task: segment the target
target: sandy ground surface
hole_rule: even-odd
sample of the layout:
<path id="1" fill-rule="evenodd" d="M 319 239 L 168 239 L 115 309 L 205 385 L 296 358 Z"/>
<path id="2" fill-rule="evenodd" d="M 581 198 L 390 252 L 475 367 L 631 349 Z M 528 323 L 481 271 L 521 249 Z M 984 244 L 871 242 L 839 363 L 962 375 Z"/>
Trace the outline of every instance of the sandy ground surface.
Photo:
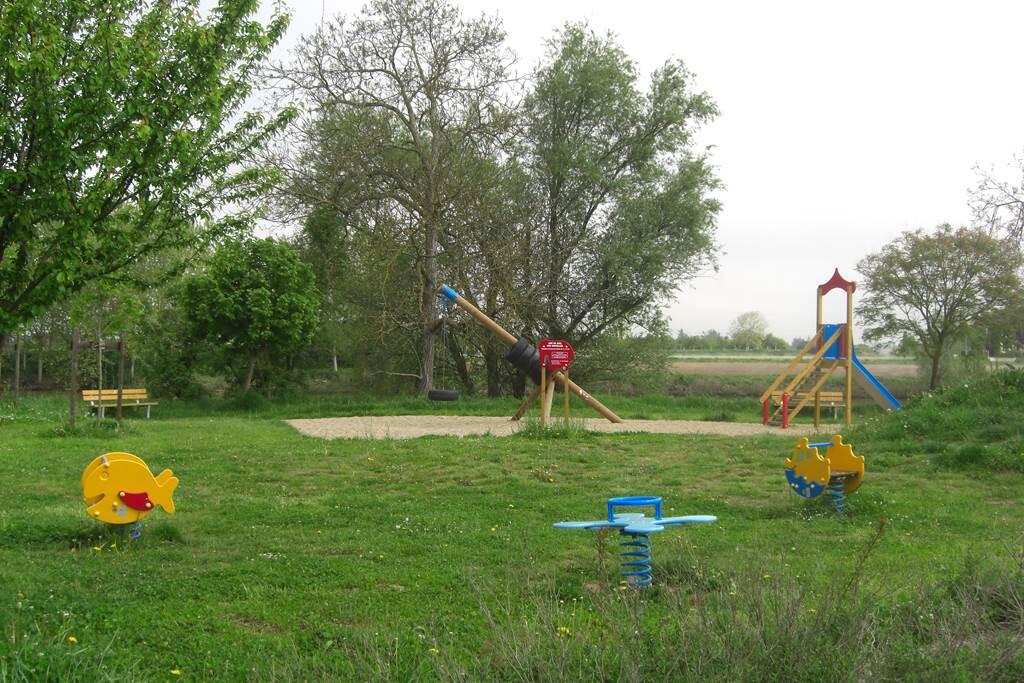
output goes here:
<path id="1" fill-rule="evenodd" d="M 455 436 L 482 435 L 506 436 L 515 432 L 522 423 L 511 421 L 505 417 L 414 415 L 301 419 L 287 420 L 288 424 L 304 434 L 325 439 L 350 438 L 402 439 L 433 435 L 451 435 Z M 584 419 L 577 422 L 583 422 L 588 430 L 602 432 L 639 432 L 685 434 L 711 434 L 733 436 L 769 434 L 803 435 L 814 433 L 811 425 L 794 425 L 784 432 L 776 427 L 766 427 L 759 424 L 673 420 L 631 420 L 616 424 L 603 419 Z"/>
<path id="2" fill-rule="evenodd" d="M 770 362 L 700 362 L 674 361 L 671 365 L 673 371 L 680 374 L 699 375 L 760 376 L 777 375 L 787 368 L 788 361 Z M 917 373 L 917 366 L 910 364 L 884 363 L 871 364 L 868 360 L 864 362 L 869 371 L 877 377 L 914 377 Z M 842 372 L 837 370 L 836 377 L 842 376 Z"/>

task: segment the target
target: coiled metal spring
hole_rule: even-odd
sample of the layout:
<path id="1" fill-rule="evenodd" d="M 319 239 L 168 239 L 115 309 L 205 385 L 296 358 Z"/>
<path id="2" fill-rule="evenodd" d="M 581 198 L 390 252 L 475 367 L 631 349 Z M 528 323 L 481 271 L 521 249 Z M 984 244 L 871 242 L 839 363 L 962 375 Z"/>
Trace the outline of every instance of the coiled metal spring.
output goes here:
<path id="1" fill-rule="evenodd" d="M 651 546 L 648 534 L 628 534 L 622 531 L 622 536 L 629 540 L 620 541 L 620 546 L 625 549 L 619 554 L 623 559 L 621 566 L 623 570 L 621 574 L 629 585 L 635 587 L 646 587 L 652 583 Z"/>
<path id="2" fill-rule="evenodd" d="M 836 514 L 844 517 L 847 511 L 846 502 L 846 496 L 844 484 L 841 482 L 829 484 L 826 490 L 826 494 L 830 505 Z"/>

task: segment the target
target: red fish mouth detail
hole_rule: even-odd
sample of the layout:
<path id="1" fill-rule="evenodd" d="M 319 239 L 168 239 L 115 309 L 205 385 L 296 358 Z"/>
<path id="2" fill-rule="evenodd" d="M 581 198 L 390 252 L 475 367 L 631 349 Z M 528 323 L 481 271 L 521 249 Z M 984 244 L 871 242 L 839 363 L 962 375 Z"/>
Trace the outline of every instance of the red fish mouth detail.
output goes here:
<path id="1" fill-rule="evenodd" d="M 128 507 L 140 511 L 147 511 L 153 509 L 153 502 L 151 501 L 147 492 L 133 492 L 119 491 L 118 496 L 123 503 Z"/>

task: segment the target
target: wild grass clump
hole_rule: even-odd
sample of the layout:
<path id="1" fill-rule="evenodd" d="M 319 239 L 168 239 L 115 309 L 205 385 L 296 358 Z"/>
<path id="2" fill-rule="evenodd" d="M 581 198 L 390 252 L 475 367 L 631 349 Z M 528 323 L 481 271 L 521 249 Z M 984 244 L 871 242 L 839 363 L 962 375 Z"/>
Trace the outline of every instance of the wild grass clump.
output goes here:
<path id="1" fill-rule="evenodd" d="M 585 422 L 579 418 L 571 418 L 567 421 L 562 417 L 551 416 L 548 420 L 546 425 L 542 426 L 538 418 L 530 417 L 524 418 L 516 435 L 527 438 L 537 439 L 570 440 L 584 438 L 593 434 L 587 430 Z"/>
<path id="2" fill-rule="evenodd" d="M 928 453 L 937 466 L 953 469 L 978 469 L 1024 472 L 1024 422 L 1021 418 L 1021 407 L 1024 403 L 1024 369 L 1004 369 L 979 378 L 976 382 L 959 384 L 915 398 L 898 411 L 869 420 L 856 429 L 855 438 L 875 451 L 905 454 Z"/>
<path id="3" fill-rule="evenodd" d="M 485 622 L 484 648 L 467 651 L 441 633 L 431 633 L 436 671 L 446 680 L 574 681 L 579 680 L 646 681 L 650 680 L 797 681 L 828 680 L 965 680 L 1018 681 L 1024 674 L 1024 575 L 1018 568 L 1008 572 L 1005 565 L 971 558 L 948 580 L 922 587 L 914 595 L 888 595 L 876 587 L 887 583 L 883 574 L 869 571 L 869 560 L 885 530 L 884 522 L 850 560 L 851 570 L 838 575 L 819 593 L 797 577 L 744 569 L 730 576 L 707 574 L 697 564 L 687 576 L 659 573 L 654 587 L 645 590 L 588 588 L 573 597 L 550 587 L 529 596 L 525 605 L 492 602 L 480 591 L 480 610 Z"/>

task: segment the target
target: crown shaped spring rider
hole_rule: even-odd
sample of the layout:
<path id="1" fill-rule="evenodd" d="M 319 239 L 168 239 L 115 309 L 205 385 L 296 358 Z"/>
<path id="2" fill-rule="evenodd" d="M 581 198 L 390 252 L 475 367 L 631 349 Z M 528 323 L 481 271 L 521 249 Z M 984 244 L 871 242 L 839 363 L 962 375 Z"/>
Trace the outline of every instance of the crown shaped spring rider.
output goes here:
<path id="1" fill-rule="evenodd" d="M 842 435 L 834 435 L 830 442 L 812 443 L 806 438 L 800 438 L 794 448 L 793 457 L 786 460 L 784 472 L 791 490 L 805 499 L 816 498 L 824 494 L 836 513 L 843 516 L 846 512 L 847 495 L 857 490 L 863 481 L 865 470 L 865 459 L 853 453 L 852 445 L 843 443 Z"/>

